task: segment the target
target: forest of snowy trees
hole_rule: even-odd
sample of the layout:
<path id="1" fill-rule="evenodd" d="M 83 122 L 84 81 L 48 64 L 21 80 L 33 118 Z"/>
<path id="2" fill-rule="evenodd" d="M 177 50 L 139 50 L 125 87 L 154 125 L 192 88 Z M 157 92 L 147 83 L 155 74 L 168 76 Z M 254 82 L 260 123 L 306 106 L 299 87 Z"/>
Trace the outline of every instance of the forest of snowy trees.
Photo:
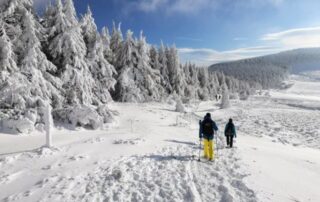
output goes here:
<path id="1" fill-rule="evenodd" d="M 252 86 L 258 86 L 261 88 L 267 89 L 271 88 L 275 88 L 279 87 L 284 79 L 287 78 L 291 68 L 288 64 L 284 57 L 278 57 L 277 62 L 272 59 L 277 58 L 276 55 L 283 55 L 284 53 L 266 56 L 254 58 L 246 59 L 235 61 L 222 63 L 213 65 L 209 67 L 209 71 L 218 71 L 224 73 L 224 74 L 240 80 L 248 82 Z"/>
<path id="2" fill-rule="evenodd" d="M 67 123 L 75 126 L 79 125 L 84 127 L 97 128 L 104 123 L 111 122 L 113 115 L 107 104 L 113 101 L 128 102 L 143 102 L 154 101 L 165 102 L 170 95 L 178 97 L 185 102 L 196 99 L 203 100 L 213 99 L 217 93 L 221 93 L 221 87 L 226 85 L 231 93 L 248 94 L 255 86 L 217 72 L 210 73 L 207 68 L 200 68 L 190 63 L 182 65 L 179 60 L 178 52 L 175 46 L 167 46 L 162 44 L 158 47 L 148 44 L 142 32 L 137 38 L 129 29 L 124 37 L 119 25 L 114 25 L 110 34 L 106 26 L 100 32 L 95 23 L 89 8 L 86 14 L 79 19 L 72 0 L 57 0 L 55 4 L 48 6 L 43 16 L 38 16 L 34 10 L 32 0 L 1 0 L 0 5 L 0 106 L 1 128 L 14 130 L 18 132 L 29 132 L 35 129 L 43 130 L 45 105 L 50 104 L 52 108 L 52 114 L 55 122 Z"/>

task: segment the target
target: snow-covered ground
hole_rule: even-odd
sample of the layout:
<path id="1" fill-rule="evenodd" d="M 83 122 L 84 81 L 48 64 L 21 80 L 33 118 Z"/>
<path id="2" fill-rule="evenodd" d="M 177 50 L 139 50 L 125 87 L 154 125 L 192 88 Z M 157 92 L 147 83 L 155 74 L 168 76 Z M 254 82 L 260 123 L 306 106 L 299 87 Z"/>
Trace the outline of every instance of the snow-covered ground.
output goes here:
<path id="1" fill-rule="evenodd" d="M 141 104 L 115 103 L 109 107 L 119 112 L 118 124 L 108 130 L 89 131 L 81 129 L 72 131 L 61 128 L 54 131 L 53 139 L 54 149 L 41 148 L 45 143 L 45 134 L 24 135 L 20 136 L 0 134 L 0 201 L 153 201 L 282 201 L 320 201 L 319 187 L 320 183 L 320 93 L 320 82 L 306 81 L 299 77 L 293 77 L 292 86 L 288 89 L 273 91 L 255 96 L 246 101 L 232 101 L 232 108 L 220 110 L 217 102 L 206 102 L 187 106 L 189 113 L 177 113 L 174 105 L 154 103 Z M 217 159 L 213 162 L 197 161 L 199 148 L 198 131 L 198 120 L 210 111 L 222 131 L 228 118 L 233 117 L 238 130 L 238 135 L 234 149 L 227 149 L 221 131 L 218 143 Z"/>

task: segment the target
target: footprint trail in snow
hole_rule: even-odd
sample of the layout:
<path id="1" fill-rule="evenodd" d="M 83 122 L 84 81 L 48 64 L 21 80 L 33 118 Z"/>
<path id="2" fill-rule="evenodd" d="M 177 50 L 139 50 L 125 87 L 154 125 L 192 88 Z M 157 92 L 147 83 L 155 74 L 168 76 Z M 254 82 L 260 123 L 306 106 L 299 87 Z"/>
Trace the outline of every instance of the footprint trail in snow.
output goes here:
<path id="1" fill-rule="evenodd" d="M 212 162 L 202 159 L 202 162 L 198 162 L 196 157 L 192 155 L 196 153 L 195 147 L 189 145 L 166 146 L 158 152 L 145 155 L 139 155 L 119 158 L 117 161 L 98 162 L 94 170 L 81 173 L 76 176 L 72 176 L 56 174 L 46 178 L 20 193 L 17 193 L 5 198 L 5 201 L 28 201 L 30 196 L 38 196 L 41 201 L 219 201 L 223 202 L 234 201 L 256 201 L 255 193 L 251 189 L 247 187 L 243 180 L 246 176 L 239 163 L 239 158 L 236 153 L 236 149 L 223 149 L 219 151 L 218 159 Z M 43 189 L 48 191 L 44 194 Z"/>

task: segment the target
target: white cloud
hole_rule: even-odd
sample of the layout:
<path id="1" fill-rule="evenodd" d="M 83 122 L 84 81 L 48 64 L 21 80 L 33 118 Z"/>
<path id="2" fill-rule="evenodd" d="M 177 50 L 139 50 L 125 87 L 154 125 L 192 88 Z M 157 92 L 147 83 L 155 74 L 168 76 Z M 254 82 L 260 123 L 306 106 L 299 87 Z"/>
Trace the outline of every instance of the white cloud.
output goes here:
<path id="1" fill-rule="evenodd" d="M 249 40 L 245 37 L 236 37 L 232 39 L 235 41 L 244 41 Z"/>
<path id="2" fill-rule="evenodd" d="M 146 12 L 152 12 L 160 10 L 164 11 L 166 14 L 179 13 L 195 13 L 205 8 L 211 7 L 217 2 L 221 0 L 140 0 L 133 2 L 129 2 L 126 0 L 122 0 L 123 3 L 126 8 L 126 12 L 128 11 L 132 11 L 136 10 Z"/>
<path id="3" fill-rule="evenodd" d="M 218 8 L 227 6 L 231 6 L 231 3 L 233 7 L 242 6 L 253 6 L 257 7 L 265 5 L 272 5 L 276 7 L 281 5 L 285 0 L 238 0 L 231 2 L 227 2 L 224 0 L 138 0 L 134 1 L 124 0 L 114 0 L 114 1 L 122 3 L 126 12 L 136 11 L 151 12 L 158 11 L 160 10 L 167 14 L 173 14 L 177 13 L 192 14 L 197 13 L 205 9 L 211 9 L 213 13 L 217 7 Z"/>
<path id="4" fill-rule="evenodd" d="M 202 39 L 198 38 L 189 37 L 179 36 L 181 37 L 176 37 L 177 40 L 188 41 L 197 41 L 199 42 L 204 41 Z"/>
<path id="5" fill-rule="evenodd" d="M 167 0 L 141 0 L 137 2 L 133 2 L 131 6 L 132 6 L 139 10 L 147 12 L 155 11 L 156 10 L 160 7 L 164 5 L 169 1 Z"/>
<path id="6" fill-rule="evenodd" d="M 249 47 L 230 50 L 224 51 L 219 51 L 212 49 L 208 49 L 204 48 L 200 49 L 186 48 L 180 48 L 178 49 L 180 56 L 181 60 L 184 62 L 190 61 L 196 63 L 196 64 L 206 66 L 217 63 L 222 62 L 237 60 L 247 58 L 255 57 L 263 55 L 278 52 L 282 50 L 280 49 L 275 47 L 263 46 L 258 46 L 254 47 Z"/>
<path id="7" fill-rule="evenodd" d="M 308 34 L 306 35 L 314 34 L 318 34 L 319 36 L 320 31 L 320 27 L 306 27 L 308 28 L 303 28 L 291 29 L 275 33 L 271 33 L 263 35 L 261 39 L 264 40 L 278 40 L 284 37 L 292 36 L 296 36 L 298 35 L 302 36 Z"/>
<path id="8" fill-rule="evenodd" d="M 213 49 L 203 49 L 181 48 L 179 50 L 180 56 L 183 61 L 191 61 L 196 63 L 200 65 L 209 65 L 220 62 L 229 61 L 259 56 L 263 55 L 270 54 L 292 49 L 314 47 L 320 47 L 320 25 L 315 27 L 311 27 L 292 29 L 274 33 L 269 33 L 261 36 L 258 42 L 265 44 L 262 46 L 258 46 L 235 49 L 224 51 L 217 51 Z M 236 38 L 233 40 L 239 40 L 243 38 Z"/>
<path id="9" fill-rule="evenodd" d="M 261 37 L 261 40 L 270 43 L 277 44 L 277 45 L 282 47 L 285 49 L 303 48 L 310 47 L 319 47 L 320 45 L 320 26 L 316 26 L 318 27 L 307 27 L 303 28 L 291 29 L 275 33 L 272 33 L 266 34 Z"/>
<path id="10" fill-rule="evenodd" d="M 173 0 L 171 5 L 167 8 L 170 12 L 189 13 L 195 13 L 201 11 L 202 9 L 209 8 L 213 8 L 215 4 L 216 5 L 218 1 L 216 0 Z"/>

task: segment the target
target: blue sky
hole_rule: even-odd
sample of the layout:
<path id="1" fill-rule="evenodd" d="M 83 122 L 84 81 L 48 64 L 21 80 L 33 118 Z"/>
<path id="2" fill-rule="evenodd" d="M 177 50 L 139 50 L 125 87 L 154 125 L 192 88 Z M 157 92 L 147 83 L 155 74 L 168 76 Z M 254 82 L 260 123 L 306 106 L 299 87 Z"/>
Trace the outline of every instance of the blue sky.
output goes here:
<path id="1" fill-rule="evenodd" d="M 166 44 L 176 44 L 182 61 L 191 61 L 201 65 L 206 65 L 223 61 L 239 59 L 278 52 L 284 50 L 305 47 L 320 47 L 320 0 L 314 0 L 74 0 L 77 11 L 81 14 L 85 12 L 88 4 L 91 8 L 99 29 L 106 24 L 110 29 L 112 21 L 121 22 L 123 33 L 129 28 L 137 34 L 143 29 L 149 43 L 159 44 L 161 40 Z M 39 10 L 51 0 L 35 0 L 35 7 Z"/>

